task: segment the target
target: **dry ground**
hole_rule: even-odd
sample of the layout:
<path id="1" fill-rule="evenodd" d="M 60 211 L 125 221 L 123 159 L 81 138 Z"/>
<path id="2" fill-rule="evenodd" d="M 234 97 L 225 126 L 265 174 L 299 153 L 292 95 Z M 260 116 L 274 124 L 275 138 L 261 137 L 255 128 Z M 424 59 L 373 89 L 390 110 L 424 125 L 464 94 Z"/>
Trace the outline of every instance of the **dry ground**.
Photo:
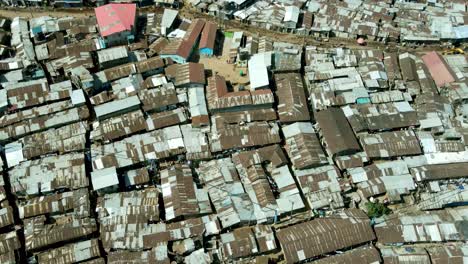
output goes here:
<path id="1" fill-rule="evenodd" d="M 94 15 L 94 10 L 87 8 L 80 9 L 82 8 L 68 9 L 63 10 L 59 9 L 54 9 L 50 8 L 50 10 L 46 9 L 23 8 L 9 9 L 2 8 L 0 11 L 0 17 L 14 18 L 20 16 L 20 17 L 29 18 L 45 16 L 56 17 L 64 17 L 68 16 L 79 17 L 86 17 Z"/>
<path id="2" fill-rule="evenodd" d="M 205 68 L 211 70 L 219 75 L 225 77 L 226 81 L 230 81 L 234 88 L 240 84 L 244 85 L 248 83 L 249 79 L 248 72 L 246 68 L 239 68 L 234 64 L 228 64 L 227 61 L 229 57 L 229 49 L 231 41 L 231 38 L 225 38 L 222 51 L 223 54 L 219 56 L 207 57 L 200 57 L 199 62 L 204 64 Z M 245 76 L 240 76 L 241 69 L 244 72 Z"/>

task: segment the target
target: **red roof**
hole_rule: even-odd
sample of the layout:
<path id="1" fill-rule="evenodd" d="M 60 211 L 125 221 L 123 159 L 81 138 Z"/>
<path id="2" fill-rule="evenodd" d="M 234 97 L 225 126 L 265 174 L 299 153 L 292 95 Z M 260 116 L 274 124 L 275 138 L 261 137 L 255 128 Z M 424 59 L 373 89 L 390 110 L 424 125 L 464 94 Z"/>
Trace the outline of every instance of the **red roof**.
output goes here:
<path id="1" fill-rule="evenodd" d="M 105 37 L 115 33 L 118 33 L 124 31 L 130 31 L 134 27 L 136 12 L 136 4 L 122 4 L 112 3 L 114 4 L 109 4 L 95 8 L 95 12 L 100 32 L 102 37 Z"/>
<path id="2" fill-rule="evenodd" d="M 434 51 L 432 51 L 421 57 L 429 71 L 437 86 L 437 87 L 441 87 L 445 85 L 455 81 L 455 79 L 448 66 L 444 60 L 439 54 Z"/>
<path id="3" fill-rule="evenodd" d="M 206 22 L 202 32 L 201 37 L 199 48 L 200 49 L 207 48 L 214 49 L 215 42 L 216 38 L 217 28 L 217 24 L 212 22 Z"/>

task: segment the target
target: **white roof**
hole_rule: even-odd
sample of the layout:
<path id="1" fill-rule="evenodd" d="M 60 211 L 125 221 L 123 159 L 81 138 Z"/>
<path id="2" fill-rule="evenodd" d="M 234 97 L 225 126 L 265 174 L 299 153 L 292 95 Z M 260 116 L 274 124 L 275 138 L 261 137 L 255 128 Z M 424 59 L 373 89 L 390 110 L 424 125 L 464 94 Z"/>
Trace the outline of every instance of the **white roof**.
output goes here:
<path id="1" fill-rule="evenodd" d="M 71 100 L 73 105 L 75 106 L 85 104 L 86 102 L 85 96 L 83 90 L 79 89 L 81 90 L 73 90 L 71 96 Z"/>
<path id="2" fill-rule="evenodd" d="M 285 14 L 284 21 L 287 22 L 293 22 L 297 23 L 298 21 L 300 9 L 298 7 L 294 6 L 288 6 L 286 7 L 285 8 Z"/>
<path id="3" fill-rule="evenodd" d="M 413 178 L 411 174 L 406 174 L 402 175 L 390 176 L 385 176 L 381 177 L 387 191 L 392 190 L 397 190 L 401 189 L 414 190 L 415 188 L 415 184 L 413 180 Z"/>
<path id="4" fill-rule="evenodd" d="M 401 102 L 395 102 L 394 105 L 398 110 L 400 112 L 414 112 L 414 110 L 411 106 L 407 101 L 403 101 Z"/>
<path id="5" fill-rule="evenodd" d="M 243 3 L 247 1 L 248 0 L 232 0 L 231 2 L 235 3 L 237 5 L 242 5 Z"/>
<path id="6" fill-rule="evenodd" d="M 283 133 L 286 139 L 297 135 L 302 133 L 307 134 L 314 134 L 315 132 L 314 128 L 310 122 L 298 122 L 282 127 L 282 129 Z"/>
<path id="7" fill-rule="evenodd" d="M 269 79 L 267 67 L 265 59 L 266 56 L 263 54 L 254 54 L 248 62 L 248 66 L 250 82 L 251 90 L 255 90 L 255 89 L 264 87 L 269 85 Z M 271 61 L 271 56 L 270 58 L 270 63 Z"/>
<path id="8" fill-rule="evenodd" d="M 127 109 L 131 109 L 134 107 L 139 105 L 140 103 L 139 97 L 135 95 L 130 97 L 129 97 L 119 100 L 113 101 L 99 105 L 94 108 L 96 115 L 97 118 L 99 119 L 113 113 L 123 111 Z"/>
<path id="9" fill-rule="evenodd" d="M 116 185 L 120 184 L 119 183 L 117 175 L 116 168 L 114 167 L 109 167 L 111 168 L 107 168 L 91 172 L 91 177 L 93 188 L 93 190 L 97 190 Z"/>
<path id="10" fill-rule="evenodd" d="M 191 114 L 192 117 L 207 115 L 208 115 L 205 98 L 204 88 L 205 87 L 201 86 L 200 87 L 196 87 L 190 88 L 188 91 L 189 105 L 189 110 Z"/>
<path id="11" fill-rule="evenodd" d="M 25 160 L 23 156 L 22 148 L 22 144 L 18 142 L 15 142 L 8 144 L 4 147 L 5 151 L 6 161 L 9 168 L 10 168 L 17 165 L 21 162 Z"/>
<path id="12" fill-rule="evenodd" d="M 454 27 L 453 29 L 455 34 L 455 38 L 459 39 L 463 39 L 468 38 L 468 25 L 464 25 L 462 26 Z"/>
<path id="13" fill-rule="evenodd" d="M 282 214 L 288 213 L 292 211 L 303 209 L 305 206 L 301 197 L 299 193 L 295 194 L 294 194 L 287 197 L 283 197 L 278 199 L 276 199 L 277 204 L 278 204 L 280 216 Z"/>
<path id="14" fill-rule="evenodd" d="M 172 31 L 168 34 L 168 38 L 176 38 L 180 39 L 184 37 L 186 33 L 186 31 L 179 29 L 174 29 L 176 30 Z"/>
<path id="15" fill-rule="evenodd" d="M 178 10 L 170 9 L 164 9 L 163 18 L 162 16 L 161 26 L 166 28 L 170 28 L 172 25 L 178 14 Z"/>
<path id="16" fill-rule="evenodd" d="M 0 108 L 6 107 L 8 106 L 8 102 L 7 93 L 6 89 L 1 89 L 0 92 Z"/>
<path id="17" fill-rule="evenodd" d="M 236 31 L 235 33 L 234 31 L 231 41 L 230 48 L 233 49 L 238 49 L 240 47 L 242 36 L 243 38 L 243 32 L 241 31 Z"/>

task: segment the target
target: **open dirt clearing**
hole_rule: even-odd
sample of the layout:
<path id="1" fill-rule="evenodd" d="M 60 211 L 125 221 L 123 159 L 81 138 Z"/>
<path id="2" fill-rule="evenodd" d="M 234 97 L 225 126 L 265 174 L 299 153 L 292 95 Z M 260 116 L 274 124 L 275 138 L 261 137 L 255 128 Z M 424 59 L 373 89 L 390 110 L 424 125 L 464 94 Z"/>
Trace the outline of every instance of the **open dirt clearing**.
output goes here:
<path id="1" fill-rule="evenodd" d="M 225 38 L 224 40 L 222 52 L 223 53 L 221 56 L 205 57 L 200 57 L 199 62 L 204 64 L 205 68 L 212 70 L 212 72 L 224 77 L 226 81 L 230 81 L 233 86 L 235 87 L 240 84 L 244 85 L 248 83 L 249 81 L 248 73 L 246 68 L 239 68 L 234 64 L 228 64 L 227 61 L 229 57 L 229 53 L 231 38 Z M 244 73 L 243 77 L 239 74 L 242 69 Z"/>

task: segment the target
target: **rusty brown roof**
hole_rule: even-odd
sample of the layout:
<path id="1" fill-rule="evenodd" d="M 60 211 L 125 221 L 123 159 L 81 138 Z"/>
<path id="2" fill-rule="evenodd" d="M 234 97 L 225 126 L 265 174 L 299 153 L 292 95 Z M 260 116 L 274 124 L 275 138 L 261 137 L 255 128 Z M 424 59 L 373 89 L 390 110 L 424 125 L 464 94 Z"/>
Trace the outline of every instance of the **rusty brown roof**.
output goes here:
<path id="1" fill-rule="evenodd" d="M 278 104 L 278 112 L 279 118 L 281 122 L 290 122 L 305 121 L 310 120 L 309 112 L 303 84 L 301 75 L 298 73 L 288 73 L 284 74 L 275 74 L 276 91 L 275 93 L 279 101 Z"/>
<path id="2" fill-rule="evenodd" d="M 139 90 L 139 97 L 142 103 L 143 110 L 147 112 L 164 108 L 168 106 L 175 105 L 179 102 L 175 88 L 170 86 L 162 87 L 158 88 Z"/>
<path id="3" fill-rule="evenodd" d="M 194 181 L 193 182 L 192 172 L 189 166 L 184 164 L 180 164 L 161 171 L 161 186 L 163 194 L 164 207 L 166 214 L 166 220 L 169 220 L 180 217 L 188 217 L 197 215 L 201 213 L 197 199 Z"/>
<path id="4" fill-rule="evenodd" d="M 401 131 L 385 132 L 373 134 L 364 134 L 360 136 L 360 140 L 364 150 L 369 158 L 385 158 L 401 156 L 412 155 L 417 155 L 422 153 L 421 147 L 418 139 L 415 134 L 413 130 L 405 130 Z"/>
<path id="5" fill-rule="evenodd" d="M 68 244 L 64 246 L 45 251 L 38 254 L 37 257 L 39 263 L 50 263 L 63 264 L 71 262 L 79 262 L 100 256 L 100 251 L 99 247 L 98 238 L 89 240 Z"/>
<path id="6" fill-rule="evenodd" d="M 315 116 L 318 124 L 321 130 L 321 134 L 325 142 L 330 155 L 340 154 L 350 152 L 360 151 L 360 147 L 356 138 L 342 110 L 338 108 L 329 108 L 329 109 L 316 113 Z"/>
<path id="7" fill-rule="evenodd" d="M 227 87 L 224 77 L 218 75 L 214 75 L 213 77 L 208 78 L 207 92 L 206 95 L 208 109 L 212 112 L 217 112 L 221 111 L 226 108 L 245 107 L 250 108 L 263 106 L 264 108 L 271 107 L 274 101 L 274 97 L 272 92 L 268 89 L 252 91 L 246 91 L 248 90 L 230 92 Z"/>
<path id="8" fill-rule="evenodd" d="M 256 164 L 261 164 L 267 162 L 271 164 L 274 168 L 282 166 L 288 162 L 283 150 L 280 145 L 273 145 L 248 151 L 238 152 L 232 156 L 233 162 L 237 165 L 239 164 L 246 168 L 247 168 Z"/>
<path id="9" fill-rule="evenodd" d="M 206 84 L 205 78 L 204 65 L 200 63 L 194 63 L 190 62 L 183 64 L 175 64 L 168 66 L 165 70 L 166 75 L 170 78 L 175 80 L 174 81 L 175 86 L 180 86 L 192 84 Z"/>
<path id="10" fill-rule="evenodd" d="M 207 22 L 204 27 L 201 36 L 199 47 L 199 49 L 207 48 L 212 49 L 214 49 L 217 31 L 217 24 L 213 22 Z"/>
<path id="11" fill-rule="evenodd" d="M 25 230 L 25 245 L 27 250 L 36 250 L 53 244 L 87 236 L 97 231 L 97 226 L 95 220 L 92 218 L 80 218 L 73 216 L 62 216 L 52 223 L 48 223 L 45 216 L 44 215 L 24 220 Z"/>
<path id="12" fill-rule="evenodd" d="M 87 189 L 84 188 L 68 192 L 53 194 L 45 196 L 41 196 L 28 199 L 26 202 L 19 203 L 18 206 L 20 213 L 20 218 L 27 218 L 42 215 L 48 215 L 64 213 L 72 213 L 76 216 L 84 217 L 89 216 L 90 210 L 89 195 Z"/>
<path id="13" fill-rule="evenodd" d="M 371 246 L 363 246 L 347 251 L 342 254 L 338 254 L 333 256 L 323 258 L 316 261 L 313 263 L 320 264 L 336 264 L 359 263 L 381 263 L 381 258 L 379 252 L 374 246 L 370 245 Z"/>
<path id="14" fill-rule="evenodd" d="M 282 140 L 279 135 L 279 129 L 276 123 L 272 122 L 251 122 L 241 126 L 237 124 L 227 124 L 219 115 L 212 118 L 212 132 L 210 144 L 213 152 L 236 148 L 259 146 L 278 143 Z"/>
<path id="15" fill-rule="evenodd" d="M 149 45 L 148 48 L 147 54 L 150 58 L 151 57 L 157 54 L 160 54 L 163 49 L 169 44 L 169 41 L 165 38 L 158 38 L 158 39 Z"/>
<path id="16" fill-rule="evenodd" d="M 205 25 L 205 20 L 201 19 L 195 19 L 189 26 L 183 39 L 189 43 L 192 49 L 198 39 Z"/>
<path id="17" fill-rule="evenodd" d="M 136 68 L 138 73 L 143 73 L 148 71 L 157 69 L 162 68 L 165 66 L 165 63 L 163 59 L 159 57 L 153 57 L 146 60 L 143 60 L 135 63 Z"/>
<path id="18" fill-rule="evenodd" d="M 466 251 L 468 249 L 467 246 L 460 247 L 455 245 L 442 245 L 438 246 L 433 246 L 426 248 L 433 264 L 442 264 L 451 263 L 455 264 L 458 263 L 462 264 L 464 259 L 468 254 Z"/>
<path id="19" fill-rule="evenodd" d="M 11 231 L 11 232 L 0 234 L 0 254 L 3 260 L 3 255 L 5 255 L 9 253 L 14 253 L 14 251 L 20 248 L 21 248 L 21 244 L 18 238 L 17 231 Z M 14 260 L 14 255 L 13 258 Z"/>
<path id="20" fill-rule="evenodd" d="M 147 129 L 148 131 L 156 129 L 160 129 L 166 127 L 172 126 L 178 124 L 185 123 L 187 120 L 187 114 L 184 108 L 180 107 L 173 110 L 165 111 L 148 115 L 148 119 L 147 117 L 146 122 Z"/>
<path id="21" fill-rule="evenodd" d="M 288 227 L 277 231 L 277 237 L 283 250 L 285 258 L 288 263 L 293 263 L 355 245 L 361 244 L 376 239 L 369 221 L 365 213 L 358 209 L 350 209 L 339 215 L 327 218 L 321 218 Z"/>

